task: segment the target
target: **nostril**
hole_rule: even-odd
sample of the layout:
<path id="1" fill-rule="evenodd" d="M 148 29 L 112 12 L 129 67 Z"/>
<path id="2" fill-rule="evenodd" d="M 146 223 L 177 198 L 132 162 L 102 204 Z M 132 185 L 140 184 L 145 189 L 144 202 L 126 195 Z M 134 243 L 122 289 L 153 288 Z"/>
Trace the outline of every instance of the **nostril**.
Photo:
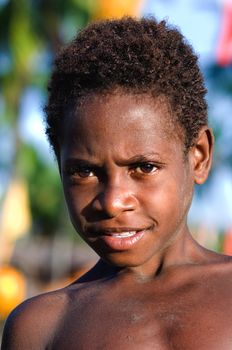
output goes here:
<path id="1" fill-rule="evenodd" d="M 109 217 L 113 217 L 117 216 L 120 212 L 128 211 L 132 211 L 135 209 L 137 202 L 135 197 L 132 193 L 127 190 L 123 190 L 122 188 L 118 186 L 119 187 L 111 187 L 107 189 L 107 191 L 102 192 L 93 200 L 92 205 L 94 210 L 99 211 L 105 212 Z"/>

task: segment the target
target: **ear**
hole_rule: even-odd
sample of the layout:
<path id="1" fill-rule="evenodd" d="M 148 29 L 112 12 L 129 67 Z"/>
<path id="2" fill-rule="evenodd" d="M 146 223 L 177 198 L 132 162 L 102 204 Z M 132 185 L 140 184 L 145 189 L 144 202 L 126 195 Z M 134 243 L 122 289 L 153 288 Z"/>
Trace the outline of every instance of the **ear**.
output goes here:
<path id="1" fill-rule="evenodd" d="M 206 180 L 208 176 L 212 164 L 212 160 L 214 140 L 212 129 L 210 129 L 206 126 L 203 126 L 200 130 L 196 141 L 194 145 L 191 150 L 191 154 L 192 162 L 193 166 L 194 178 L 195 183 L 200 185 L 204 183 Z"/>

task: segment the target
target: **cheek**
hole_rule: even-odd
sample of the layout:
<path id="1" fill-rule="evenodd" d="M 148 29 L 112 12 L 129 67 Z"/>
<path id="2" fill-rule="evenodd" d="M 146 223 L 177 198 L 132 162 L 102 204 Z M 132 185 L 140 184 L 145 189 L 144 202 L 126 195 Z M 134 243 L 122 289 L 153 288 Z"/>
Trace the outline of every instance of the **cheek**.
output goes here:
<path id="1" fill-rule="evenodd" d="M 158 225 L 165 224 L 167 225 L 175 220 L 178 221 L 185 215 L 191 202 L 192 194 L 192 190 L 190 186 L 186 186 L 185 181 L 181 182 L 173 181 L 170 179 L 162 184 L 156 186 L 152 188 L 144 188 L 143 193 L 143 197 L 140 201 L 145 212 L 154 220 L 158 222 Z"/>
<path id="2" fill-rule="evenodd" d="M 71 220 L 73 224 L 76 229 L 80 226 L 82 219 L 83 221 L 81 214 L 88 203 L 89 202 L 88 195 L 87 193 L 83 193 L 83 191 L 78 191 L 78 188 L 74 187 L 66 186 L 64 184 L 64 194 L 69 213 Z"/>

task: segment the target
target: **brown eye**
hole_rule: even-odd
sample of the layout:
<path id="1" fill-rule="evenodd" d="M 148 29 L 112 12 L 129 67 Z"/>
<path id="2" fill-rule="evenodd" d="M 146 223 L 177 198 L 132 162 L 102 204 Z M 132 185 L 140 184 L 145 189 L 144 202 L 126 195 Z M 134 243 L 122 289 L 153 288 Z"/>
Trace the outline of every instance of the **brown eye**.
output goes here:
<path id="1" fill-rule="evenodd" d="M 92 169 L 87 167 L 72 167 L 68 169 L 67 172 L 68 175 L 73 177 L 86 178 L 90 177 L 95 176 L 95 175 Z"/>
<path id="2" fill-rule="evenodd" d="M 94 174 L 92 170 L 90 169 L 81 169 L 77 171 L 76 170 L 76 175 L 77 175 L 82 178 L 86 178 L 89 177 L 94 176 Z"/>
<path id="3" fill-rule="evenodd" d="M 135 169 L 136 172 L 144 174 L 150 174 L 154 173 L 157 169 L 157 166 L 153 165 L 155 164 L 149 163 L 142 163 L 144 164 L 137 165 L 137 167 Z"/>

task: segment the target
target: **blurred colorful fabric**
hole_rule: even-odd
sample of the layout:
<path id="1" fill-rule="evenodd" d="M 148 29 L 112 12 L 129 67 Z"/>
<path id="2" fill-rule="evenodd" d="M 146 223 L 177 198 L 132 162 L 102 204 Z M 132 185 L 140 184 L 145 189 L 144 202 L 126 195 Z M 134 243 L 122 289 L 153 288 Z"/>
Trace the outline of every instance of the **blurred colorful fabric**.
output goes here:
<path id="1" fill-rule="evenodd" d="M 226 66 L 230 64 L 232 64 L 232 0 L 224 0 L 223 6 L 222 19 L 218 45 L 217 50 L 217 60 L 218 64 L 222 66 Z"/>
<path id="2" fill-rule="evenodd" d="M 232 257 L 232 229 L 225 232 L 224 237 L 225 237 L 224 240 L 223 249 L 223 253 L 227 255 L 231 255 Z"/>

